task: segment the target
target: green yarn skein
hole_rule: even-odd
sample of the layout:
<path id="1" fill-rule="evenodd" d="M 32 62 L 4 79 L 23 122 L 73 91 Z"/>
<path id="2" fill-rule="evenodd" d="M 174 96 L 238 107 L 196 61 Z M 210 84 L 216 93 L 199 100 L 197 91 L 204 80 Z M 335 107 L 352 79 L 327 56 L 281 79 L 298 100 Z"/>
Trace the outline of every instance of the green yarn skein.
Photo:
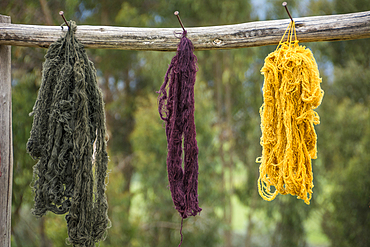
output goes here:
<path id="1" fill-rule="evenodd" d="M 30 114 L 34 119 L 27 146 L 28 153 L 39 162 L 34 166 L 33 190 L 35 194 L 35 202 L 32 213 L 40 218 L 48 211 L 58 214 L 65 214 L 68 230 L 68 242 L 74 246 L 95 246 L 96 242 L 103 240 L 110 225 L 107 213 L 108 206 L 105 194 L 108 158 L 106 147 L 106 129 L 103 97 L 96 80 L 96 71 L 93 64 L 88 58 L 83 46 L 75 37 L 77 27 L 74 21 L 70 21 L 66 35 L 50 45 L 43 64 L 42 83 L 33 110 Z"/>

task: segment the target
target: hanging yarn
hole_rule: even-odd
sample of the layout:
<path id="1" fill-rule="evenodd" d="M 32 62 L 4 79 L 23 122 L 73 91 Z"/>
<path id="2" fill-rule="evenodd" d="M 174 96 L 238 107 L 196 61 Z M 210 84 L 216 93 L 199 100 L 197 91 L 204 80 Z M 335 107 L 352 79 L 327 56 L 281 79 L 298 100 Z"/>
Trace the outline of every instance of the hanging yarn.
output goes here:
<path id="1" fill-rule="evenodd" d="M 68 242 L 75 246 L 95 246 L 95 243 L 105 238 L 110 222 L 107 215 L 108 206 L 105 194 L 105 181 L 107 169 L 108 157 L 106 150 L 106 132 L 104 106 L 102 95 L 96 80 L 96 71 L 93 64 L 88 58 L 82 44 L 75 38 L 76 26 L 75 21 L 70 21 L 68 33 L 49 46 L 43 66 L 42 82 L 33 110 L 33 124 L 27 144 L 27 151 L 34 159 L 38 159 L 38 163 L 34 167 L 34 175 L 33 188 L 35 195 L 35 203 L 32 213 L 39 217 L 44 216 L 48 210 L 58 215 L 68 213 L 65 217 L 67 222 L 68 232 Z"/>
<path id="2" fill-rule="evenodd" d="M 313 178 L 311 159 L 316 159 L 317 149 L 316 145 L 317 137 L 313 126 L 320 123 L 318 114 L 314 111 L 321 103 L 324 93 L 320 86 L 321 80 L 316 62 L 311 51 L 304 46 L 300 46 L 296 37 L 294 22 L 291 22 L 275 51 L 269 54 L 261 71 L 264 76 L 263 96 L 264 102 L 260 110 L 262 135 L 261 139 L 262 157 L 257 158 L 256 162 L 261 163 L 259 169 L 258 189 L 259 193 L 264 200 L 270 201 L 274 199 L 278 193 L 296 195 L 298 199 L 302 199 L 308 205 L 312 196 Z M 270 186 L 275 186 L 275 191 L 271 193 Z M 288 31 L 287 41 L 283 42 L 284 37 Z"/>
<path id="3" fill-rule="evenodd" d="M 186 36 L 185 29 L 177 49 L 177 53 L 172 59 L 165 76 L 164 82 L 159 91 L 159 113 L 161 118 L 166 124 L 167 148 L 168 152 L 167 159 L 167 167 L 170 190 L 175 207 L 183 219 L 189 216 L 194 216 L 202 210 L 198 205 L 198 196 L 197 192 L 198 182 L 198 150 L 196 138 L 196 130 L 194 120 L 194 87 L 197 68 L 197 59 L 193 52 L 194 48 L 192 43 Z M 184 170 L 182 167 L 182 153 L 184 150 Z"/>

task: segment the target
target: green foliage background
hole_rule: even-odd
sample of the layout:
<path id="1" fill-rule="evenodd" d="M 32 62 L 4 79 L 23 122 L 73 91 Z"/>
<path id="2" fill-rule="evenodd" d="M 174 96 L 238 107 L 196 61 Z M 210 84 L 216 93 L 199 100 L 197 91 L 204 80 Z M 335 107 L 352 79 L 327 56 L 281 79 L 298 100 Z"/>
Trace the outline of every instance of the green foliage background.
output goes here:
<path id="1" fill-rule="evenodd" d="M 260 70 L 268 53 L 274 50 L 276 46 L 228 50 L 196 52 L 199 69 L 195 88 L 197 140 L 199 147 L 199 193 L 200 205 L 203 209 L 201 215 L 184 221 L 184 246 L 321 246 L 370 246 L 370 178 L 370 109 L 370 52 L 369 39 L 352 41 L 303 44 L 313 51 L 323 79 L 324 99 L 318 110 L 322 123 L 316 127 L 318 138 L 318 159 L 313 161 L 314 180 L 315 188 L 310 207 L 291 196 L 280 196 L 271 202 L 262 201 L 257 192 L 258 165 L 254 159 L 261 155 L 259 106 L 263 103 L 261 91 L 263 80 Z M 110 137 L 108 145 L 110 157 L 107 195 L 109 202 L 109 215 L 113 225 L 101 246 L 175 246 L 179 243 L 180 218 L 172 203 L 166 172 L 166 143 L 164 127 L 157 113 L 157 91 L 162 83 L 165 72 L 174 53 L 109 50 L 87 50 L 98 71 L 98 79 L 104 94 L 108 130 Z M 137 1 L 57 0 L 3 0 L 0 4 L 0 13 L 11 17 L 14 24 L 59 25 L 62 21 L 57 12 L 64 10 L 67 19 L 72 19 L 81 25 L 107 25 L 149 27 L 180 27 L 172 12 L 179 10 L 185 27 L 233 24 L 259 20 L 287 18 L 279 0 L 256 1 L 236 0 L 205 1 L 143 0 Z M 66 246 L 66 226 L 64 217 L 49 214 L 39 220 L 32 216 L 33 198 L 31 187 L 33 161 L 28 155 L 25 148 L 32 122 L 28 115 L 34 103 L 41 80 L 42 64 L 46 50 L 38 48 L 12 47 L 12 85 L 13 107 L 14 163 L 12 218 L 12 246 Z M 288 2 L 293 17 L 346 13 L 370 10 L 370 0 L 307 0 Z"/>

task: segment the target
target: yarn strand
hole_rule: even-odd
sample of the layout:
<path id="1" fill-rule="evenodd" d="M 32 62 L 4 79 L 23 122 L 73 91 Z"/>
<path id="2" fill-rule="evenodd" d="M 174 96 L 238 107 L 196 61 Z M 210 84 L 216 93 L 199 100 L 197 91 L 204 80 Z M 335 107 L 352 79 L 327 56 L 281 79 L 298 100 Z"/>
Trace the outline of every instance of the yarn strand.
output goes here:
<path id="1" fill-rule="evenodd" d="M 197 193 L 198 181 L 198 150 L 196 138 L 196 131 L 194 121 L 194 90 L 195 76 L 197 69 L 196 63 L 197 59 L 193 52 L 194 47 L 191 42 L 186 36 L 186 31 L 184 31 L 177 50 L 177 54 L 173 58 L 166 73 L 164 82 L 159 91 L 159 112 L 161 119 L 166 122 L 166 133 L 168 146 L 167 167 L 169 181 L 172 198 L 175 206 L 183 219 L 189 216 L 194 216 L 202 210 L 198 205 L 198 197 Z M 182 167 L 182 142 L 184 142 L 184 170 Z"/>
<path id="2" fill-rule="evenodd" d="M 164 82 L 159 91 L 158 104 L 159 115 L 166 124 L 167 148 L 168 152 L 167 157 L 167 169 L 170 188 L 172 199 L 175 207 L 182 219 L 180 232 L 181 238 L 180 246 L 182 242 L 182 225 L 183 219 L 189 216 L 195 216 L 202 210 L 198 204 L 198 150 L 196 138 L 196 130 L 194 120 L 194 91 L 195 77 L 197 70 L 197 59 L 193 52 L 194 48 L 192 43 L 186 36 L 186 31 L 184 31 L 177 49 L 177 53 L 173 58 L 165 75 Z M 184 160 L 184 169 L 181 167 Z"/>
<path id="3" fill-rule="evenodd" d="M 320 86 L 321 80 L 316 62 L 311 51 L 303 46 L 299 45 L 296 35 L 294 22 L 291 22 L 288 27 L 275 51 L 269 54 L 261 71 L 264 76 L 263 96 L 264 102 L 260 110 L 262 135 L 261 139 L 262 157 L 257 158 L 256 162 L 260 164 L 259 170 L 258 189 L 259 193 L 264 200 L 271 201 L 279 194 L 291 194 L 309 204 L 312 196 L 313 178 L 311 159 L 316 159 L 317 149 L 316 145 L 317 137 L 313 126 L 320 123 L 318 114 L 314 111 L 321 103 L 324 93 Z M 275 191 L 271 191 L 271 186 L 275 187 Z M 286 34 L 288 39 L 283 41 Z"/>
<path id="4" fill-rule="evenodd" d="M 45 57 L 46 61 L 43 65 L 42 83 L 31 115 L 34 117 L 29 139 L 27 143 L 27 151 L 35 159 L 39 159 L 34 168 L 33 188 L 35 195 L 35 202 L 32 213 L 38 217 L 44 216 L 48 210 L 56 214 L 66 214 L 68 233 L 68 242 L 74 246 L 95 246 L 96 242 L 104 239 L 110 222 L 107 215 L 108 206 L 105 194 L 105 182 L 108 160 L 106 149 L 106 132 L 104 106 L 102 95 L 96 80 L 96 71 L 92 63 L 88 58 L 83 46 L 74 36 L 77 28 L 76 23 L 70 20 L 67 34 L 51 45 Z"/>

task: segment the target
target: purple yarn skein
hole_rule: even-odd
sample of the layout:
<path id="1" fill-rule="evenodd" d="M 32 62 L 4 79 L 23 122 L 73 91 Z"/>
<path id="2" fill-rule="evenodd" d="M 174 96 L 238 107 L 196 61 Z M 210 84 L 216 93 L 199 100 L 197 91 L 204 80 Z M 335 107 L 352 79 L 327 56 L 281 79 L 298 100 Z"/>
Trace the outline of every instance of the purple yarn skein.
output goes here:
<path id="1" fill-rule="evenodd" d="M 171 194 L 175 207 L 183 219 L 189 216 L 195 216 L 202 210 L 198 205 L 198 150 L 196 138 L 196 130 L 194 120 L 194 86 L 196 78 L 197 66 L 197 59 L 193 52 L 194 48 L 192 43 L 186 36 L 186 31 L 184 31 L 177 49 L 177 53 L 172 59 L 165 76 L 164 82 L 159 91 L 159 105 L 158 109 L 161 118 L 166 124 L 167 147 L 168 151 L 167 158 L 167 170 Z M 184 170 L 182 167 L 182 151 L 184 151 Z M 183 148 L 182 141 L 184 142 Z"/>

